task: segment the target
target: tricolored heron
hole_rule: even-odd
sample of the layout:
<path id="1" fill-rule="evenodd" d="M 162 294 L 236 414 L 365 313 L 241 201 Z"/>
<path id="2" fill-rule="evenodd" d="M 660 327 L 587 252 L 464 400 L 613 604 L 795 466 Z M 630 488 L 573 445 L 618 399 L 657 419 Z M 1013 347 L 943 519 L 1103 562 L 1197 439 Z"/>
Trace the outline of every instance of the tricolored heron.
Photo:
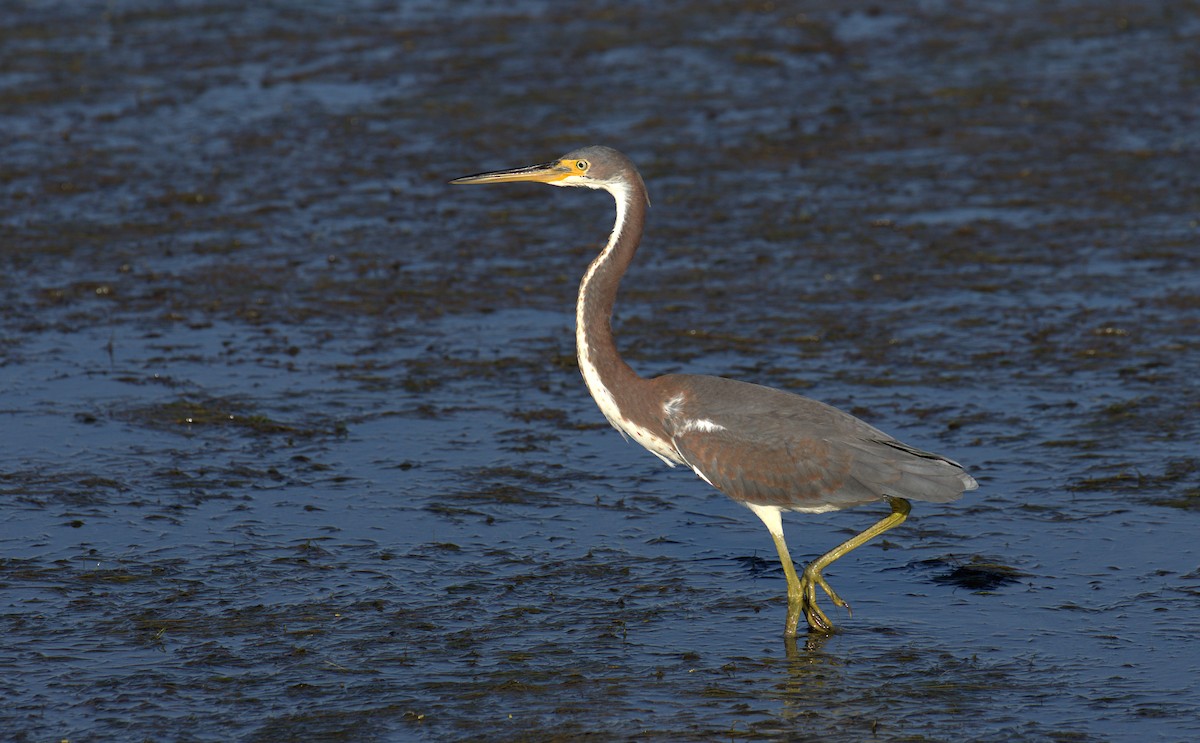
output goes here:
<path id="1" fill-rule="evenodd" d="M 802 613 L 812 631 L 830 632 L 834 625 L 816 603 L 816 586 L 820 586 L 835 605 L 850 609 L 825 580 L 823 572 L 831 563 L 873 538 L 903 523 L 910 511 L 909 500 L 948 502 L 977 487 L 977 482 L 952 460 L 909 446 L 858 419 L 827 404 L 781 390 L 714 376 L 671 374 L 649 379 L 639 376 L 620 356 L 611 331 L 611 317 L 619 285 L 639 246 L 649 202 L 643 179 L 630 159 L 608 146 L 581 147 L 549 163 L 461 177 L 452 184 L 482 184 L 524 181 L 606 190 L 616 201 L 616 222 L 605 246 L 589 266 L 579 287 L 576 314 L 577 361 L 588 389 L 610 424 L 671 466 L 686 464 L 703 480 L 750 509 L 764 522 L 773 539 L 789 585 L 785 635 L 794 636 Z M 821 513 L 883 500 L 889 504 L 892 512 L 869 528 L 812 561 L 798 577 L 782 532 L 781 511 Z"/>

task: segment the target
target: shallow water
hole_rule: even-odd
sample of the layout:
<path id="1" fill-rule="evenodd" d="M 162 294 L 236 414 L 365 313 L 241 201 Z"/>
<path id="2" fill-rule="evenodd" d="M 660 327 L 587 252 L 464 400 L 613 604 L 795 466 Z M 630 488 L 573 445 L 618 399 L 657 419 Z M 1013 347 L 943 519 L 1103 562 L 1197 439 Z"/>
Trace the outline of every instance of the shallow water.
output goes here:
<path id="1" fill-rule="evenodd" d="M 0 729 L 7 740 L 167 740 L 626 739 L 1186 740 L 1200 736 L 1200 464 L 1198 458 L 1200 136 L 1194 127 L 1200 9 L 1188 4 L 992 3 L 986 9 L 931 2 L 903 12 L 856 4 L 348 3 L 324 10 L 201 2 L 9 5 L 1 27 L 0 302 L 0 587 Z M 451 190 L 444 181 L 469 172 L 540 162 L 593 141 L 621 147 L 641 165 L 654 202 L 646 242 L 618 302 L 618 341 L 639 371 L 723 374 L 798 391 L 843 407 L 911 443 L 962 460 L 982 486 L 956 505 L 916 504 L 910 522 L 836 564 L 827 576 L 855 610 L 831 612 L 839 633 L 785 643 L 783 573 L 758 519 L 687 473 L 668 469 L 609 429 L 584 390 L 573 357 L 573 291 L 612 218 L 605 195 L 529 186 Z M 794 557 L 807 561 L 879 517 L 869 508 L 784 520 Z"/>

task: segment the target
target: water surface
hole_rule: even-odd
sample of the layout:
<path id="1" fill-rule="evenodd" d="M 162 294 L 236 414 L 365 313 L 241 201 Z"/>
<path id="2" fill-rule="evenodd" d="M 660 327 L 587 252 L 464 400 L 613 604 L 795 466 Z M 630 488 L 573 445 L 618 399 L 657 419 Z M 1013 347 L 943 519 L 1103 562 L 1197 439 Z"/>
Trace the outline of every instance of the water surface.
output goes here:
<path id="1" fill-rule="evenodd" d="M 910 11 L 853 3 L 353 3 L 307 8 L 196 3 L 10 4 L 0 37 L 0 108 L 6 136 L 0 159 L 0 509 L 1 729 L 9 740 L 613 740 L 1186 740 L 1200 736 L 1200 463 L 1198 459 L 1200 137 L 1194 124 L 1200 13 L 1190 4 L 996 3 L 983 7 L 928 2 Z M 607 196 L 532 186 L 451 190 L 444 181 L 467 173 L 544 161 L 588 142 L 620 147 L 640 164 L 654 200 L 646 242 L 618 303 L 618 341 L 638 371 L 722 374 L 793 390 L 841 406 L 911 443 L 962 460 L 982 486 L 956 505 L 917 505 L 910 522 L 838 563 L 827 576 L 855 611 L 832 613 L 838 634 L 784 642 L 784 580 L 765 529 L 748 511 L 620 438 L 588 400 L 573 359 L 573 291 L 612 220 Z M 880 516 L 868 508 L 784 521 L 795 558 L 808 561 Z"/>

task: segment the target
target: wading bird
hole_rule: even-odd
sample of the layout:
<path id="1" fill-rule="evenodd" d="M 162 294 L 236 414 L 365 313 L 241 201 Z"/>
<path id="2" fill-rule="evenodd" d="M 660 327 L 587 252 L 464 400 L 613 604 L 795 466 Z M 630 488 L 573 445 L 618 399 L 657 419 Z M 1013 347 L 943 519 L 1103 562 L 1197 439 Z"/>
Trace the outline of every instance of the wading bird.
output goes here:
<path id="1" fill-rule="evenodd" d="M 764 522 L 774 541 L 788 584 L 788 611 L 784 635 L 794 637 L 802 614 L 813 632 L 830 632 L 834 626 L 816 602 L 816 586 L 821 587 L 835 605 L 850 609 L 825 580 L 823 572 L 831 563 L 873 538 L 904 522 L 910 510 L 909 500 L 949 502 L 978 485 L 955 461 L 911 447 L 835 407 L 792 393 L 720 377 L 677 374 L 642 379 L 619 355 L 611 329 L 611 317 L 619 285 L 639 245 L 649 202 L 643 179 L 629 158 L 606 146 L 589 146 L 540 165 L 455 178 L 451 184 L 485 184 L 524 181 L 606 190 L 616 201 L 616 222 L 605 246 L 589 266 L 579 287 L 576 312 L 576 337 L 579 368 L 589 390 L 607 420 L 625 436 L 630 437 L 671 466 L 687 465 L 703 480 L 751 510 Z M 883 500 L 891 506 L 890 515 L 811 562 L 798 577 L 783 535 L 781 511 L 821 513 Z"/>

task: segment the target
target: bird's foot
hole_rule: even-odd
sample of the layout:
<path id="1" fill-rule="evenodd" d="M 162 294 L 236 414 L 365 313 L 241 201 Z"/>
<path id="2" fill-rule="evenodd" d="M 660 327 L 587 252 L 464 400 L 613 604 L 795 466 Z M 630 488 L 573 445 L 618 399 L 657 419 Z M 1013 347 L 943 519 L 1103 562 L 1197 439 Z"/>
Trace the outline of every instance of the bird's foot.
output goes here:
<path id="1" fill-rule="evenodd" d="M 785 626 L 785 637 L 796 637 L 800 624 L 800 617 L 804 618 L 811 632 L 826 634 L 832 633 L 834 629 L 833 623 L 816 603 L 814 599 L 802 593 L 798 598 L 789 597 L 787 620 Z"/>
<path id="2" fill-rule="evenodd" d="M 803 588 L 807 585 L 806 591 L 810 594 L 811 598 L 815 601 L 815 586 L 820 586 L 825 592 L 833 603 L 838 606 L 847 610 L 847 614 L 852 614 L 850 605 L 835 592 L 824 578 L 822 573 L 810 565 L 805 569 L 800 582 Z"/>
<path id="3" fill-rule="evenodd" d="M 816 599 L 816 587 L 820 586 L 834 604 L 845 609 L 850 613 L 850 606 L 833 590 L 820 572 L 809 566 L 804 571 L 799 581 L 799 593 L 789 596 L 789 607 L 786 634 L 794 636 L 799 622 L 799 618 L 802 613 L 811 630 L 824 633 L 833 632 L 834 626 L 832 622 L 818 605 Z"/>

